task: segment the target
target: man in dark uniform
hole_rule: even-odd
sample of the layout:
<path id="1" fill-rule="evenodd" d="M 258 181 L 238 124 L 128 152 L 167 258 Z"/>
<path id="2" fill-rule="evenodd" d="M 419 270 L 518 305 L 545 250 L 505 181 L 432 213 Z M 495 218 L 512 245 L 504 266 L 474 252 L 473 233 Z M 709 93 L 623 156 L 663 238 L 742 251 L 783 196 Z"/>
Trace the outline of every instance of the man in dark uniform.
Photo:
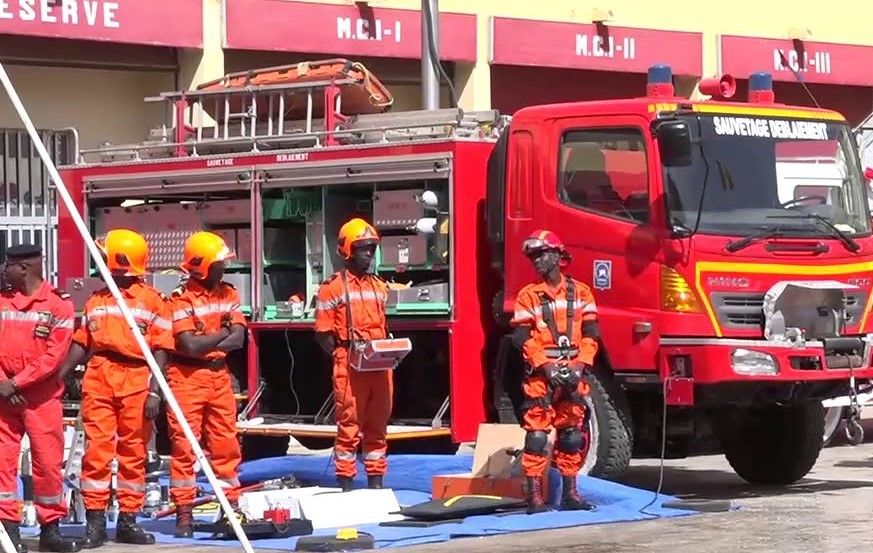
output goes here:
<path id="1" fill-rule="evenodd" d="M 20 245 L 7 249 L 3 273 L 6 287 L 0 295 L 0 520 L 19 552 L 28 551 L 19 536 L 20 503 L 16 498 L 16 493 L 21 440 L 26 432 L 29 438 L 33 462 L 33 486 L 37 517 L 41 527 L 39 551 L 73 552 L 81 550 L 81 542 L 61 536 L 58 523 L 67 515 L 67 506 L 63 496 L 62 467 L 64 448 L 62 394 L 64 385 L 56 376 L 56 372 L 70 345 L 73 333 L 74 307 L 68 296 L 43 279 L 42 247 L 33 245 Z"/>

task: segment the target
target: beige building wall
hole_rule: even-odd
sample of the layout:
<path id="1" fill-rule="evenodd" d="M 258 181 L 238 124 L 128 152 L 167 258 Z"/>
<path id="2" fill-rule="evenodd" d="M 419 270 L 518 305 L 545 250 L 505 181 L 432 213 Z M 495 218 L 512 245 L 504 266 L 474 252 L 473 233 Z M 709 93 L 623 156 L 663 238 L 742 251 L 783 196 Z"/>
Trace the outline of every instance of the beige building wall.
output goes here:
<path id="1" fill-rule="evenodd" d="M 870 30 L 870 22 L 873 17 L 873 6 L 851 0 L 837 0 L 824 4 L 800 4 L 792 0 L 739 0 L 704 4 L 689 0 L 673 0 L 667 9 L 664 4 L 647 0 L 548 0 L 544 2 L 531 2 L 527 0 L 439 0 L 440 11 L 478 14 L 478 59 L 476 64 L 460 64 L 455 84 L 462 107 L 469 109 L 489 109 L 491 105 L 491 81 L 488 61 L 490 37 L 489 17 L 496 16 L 555 21 L 590 23 L 595 10 L 612 13 L 611 25 L 633 27 L 700 32 L 704 33 L 704 76 L 713 76 L 719 71 L 717 38 L 719 34 L 728 34 L 787 39 L 792 30 L 808 31 L 808 40 L 866 45 L 873 45 L 873 34 Z M 398 98 L 398 107 L 418 107 L 420 98 L 416 85 L 394 85 L 392 90 Z M 420 9 L 420 0 L 369 0 L 372 7 Z M 207 35 L 214 34 L 214 29 L 223 29 L 222 17 L 213 9 L 207 6 L 204 22 Z M 218 63 L 197 75 L 205 80 L 218 77 L 223 73 Z M 316 3 L 349 5 L 351 0 L 310 0 Z M 689 93 L 693 88 L 693 83 L 682 82 L 679 91 Z M 206 51 L 219 47 L 211 40 L 206 46 Z M 221 0 L 207 0 L 207 5 Z"/>
<path id="2" fill-rule="evenodd" d="M 158 127 L 166 121 L 165 112 L 159 104 L 146 104 L 143 98 L 176 88 L 174 72 L 164 71 L 129 71 L 119 70 L 50 67 L 33 65 L 9 65 L 5 67 L 36 128 L 55 129 L 74 127 L 79 131 L 81 148 L 94 148 L 106 141 L 116 144 L 141 142 L 145 140 L 149 129 Z M 0 126 L 15 128 L 23 126 L 5 92 L 0 97 Z"/>

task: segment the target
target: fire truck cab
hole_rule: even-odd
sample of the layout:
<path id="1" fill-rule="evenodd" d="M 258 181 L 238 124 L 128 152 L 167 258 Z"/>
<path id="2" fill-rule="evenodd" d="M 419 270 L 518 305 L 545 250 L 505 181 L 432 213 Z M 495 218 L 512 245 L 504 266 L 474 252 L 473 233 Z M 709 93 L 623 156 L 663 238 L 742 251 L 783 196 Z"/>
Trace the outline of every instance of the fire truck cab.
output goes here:
<path id="1" fill-rule="evenodd" d="M 342 266 L 334 244 L 340 224 L 357 215 L 372 221 L 383 237 L 373 270 L 394 285 L 389 297 L 389 329 L 412 340 L 413 350 L 396 369 L 395 406 L 389 434 L 394 452 L 413 442 L 432 452 L 473 440 L 482 421 L 517 422 L 520 411 L 521 358 L 509 340 L 507 323 L 516 291 L 536 277 L 519 245 L 535 228 L 549 228 L 563 237 L 573 257 L 570 273 L 593 287 L 601 320 L 601 349 L 590 375 L 587 472 L 607 478 L 622 474 L 633 455 L 685 455 L 706 448 L 724 451 L 739 475 L 754 483 L 788 483 L 803 477 L 814 464 L 822 442 L 822 399 L 846 395 L 851 378 L 870 379 L 871 283 L 873 244 L 863 179 L 850 129 L 838 113 L 775 104 L 765 76 L 755 76 L 750 103 L 685 100 L 674 95 L 668 66 L 651 69 L 648 95 L 637 99 L 529 107 L 509 118 L 492 111 L 470 113 L 455 109 L 392 113 L 341 114 L 343 87 L 355 84 L 332 79 L 168 93 L 152 99 L 175 107 L 175 128 L 154 130 L 148 142 L 81 151 L 76 164 L 62 168 L 65 181 L 96 236 L 122 226 L 143 233 L 151 244 L 150 281 L 167 292 L 178 286 L 183 243 L 191 232 L 205 228 L 222 234 L 237 254 L 225 277 L 239 289 L 250 321 L 246 349 L 231 359 L 244 408 L 238 426 L 250 457 L 256 440 L 270 440 L 283 453 L 290 434 L 311 447 L 329 446 L 335 432 L 329 358 L 317 348 L 312 334 L 314 300 L 319 284 Z M 60 280 L 81 306 L 91 291 L 102 286 L 72 221 L 62 214 L 59 225 Z M 822 173 L 804 170 L 811 156 Z M 286 117 L 294 105 L 301 119 Z"/>
<path id="2" fill-rule="evenodd" d="M 871 278 L 873 243 L 866 188 L 851 128 L 837 112 L 775 104 L 770 75 L 752 74 L 749 102 L 695 101 L 675 97 L 669 66 L 652 66 L 646 98 L 528 107 L 517 112 L 494 150 L 503 161 L 493 167 L 489 184 L 489 229 L 495 273 L 503 276 L 500 303 L 504 325 L 512 311 L 515 293 L 536 276 L 518 246 L 534 229 L 546 227 L 560 234 L 573 257 L 569 272 L 591 286 L 599 308 L 602 350 L 591 372 L 595 473 L 615 474 L 623 470 L 631 456 L 683 456 L 693 452 L 723 451 L 738 474 L 754 484 L 791 483 L 804 476 L 816 462 L 823 436 L 823 399 L 849 395 L 850 381 L 870 378 Z M 701 83 L 703 94 L 731 96 L 731 77 Z M 507 352 L 507 367 L 518 361 Z M 517 366 L 502 373 L 518 374 Z"/>

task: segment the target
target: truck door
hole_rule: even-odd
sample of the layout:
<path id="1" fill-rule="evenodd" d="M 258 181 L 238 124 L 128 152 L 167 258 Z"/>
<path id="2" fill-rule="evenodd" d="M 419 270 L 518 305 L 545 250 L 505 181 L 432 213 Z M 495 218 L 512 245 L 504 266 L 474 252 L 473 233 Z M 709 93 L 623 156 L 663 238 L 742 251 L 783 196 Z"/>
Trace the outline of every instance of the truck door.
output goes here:
<path id="1" fill-rule="evenodd" d="M 577 117 L 557 120 L 551 135 L 552 167 L 546 174 L 557 176 L 556 182 L 545 178 L 543 192 L 545 199 L 542 220 L 562 237 L 574 258 L 568 270 L 573 276 L 591 286 L 599 308 L 603 341 L 614 369 L 624 371 L 655 370 L 658 343 L 655 316 L 659 308 L 659 233 L 655 227 L 663 217 L 659 193 L 650 191 L 650 182 L 656 182 L 652 174 L 657 166 L 648 136 L 648 120 L 641 116 L 611 116 Z"/>

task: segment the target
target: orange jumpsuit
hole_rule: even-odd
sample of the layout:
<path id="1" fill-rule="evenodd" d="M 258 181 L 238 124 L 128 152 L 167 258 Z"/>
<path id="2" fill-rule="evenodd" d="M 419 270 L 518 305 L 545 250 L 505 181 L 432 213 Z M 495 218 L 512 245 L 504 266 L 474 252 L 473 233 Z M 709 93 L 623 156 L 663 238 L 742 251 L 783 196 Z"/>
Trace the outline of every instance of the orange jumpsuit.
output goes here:
<path id="1" fill-rule="evenodd" d="M 384 475 L 387 469 L 387 426 L 393 403 L 393 371 L 358 372 L 348 365 L 349 327 L 353 328 L 355 338 L 359 342 L 387 338 L 387 320 L 385 310 L 389 285 L 375 275 L 356 276 L 346 270 L 335 274 L 319 287 L 315 316 L 315 332 L 332 332 L 336 342 L 333 358 L 333 379 L 337 424 L 337 434 L 334 451 L 337 477 L 354 477 L 356 473 L 356 454 L 359 443 L 363 444 L 364 465 L 368 475 Z"/>
<path id="2" fill-rule="evenodd" d="M 203 435 L 211 455 L 210 462 L 218 480 L 227 486 L 225 493 L 230 502 L 239 498 L 238 468 L 241 461 L 241 453 L 236 430 L 237 409 L 232 384 L 232 378 L 225 361 L 227 353 L 214 350 L 197 359 L 177 351 L 171 357 L 167 370 L 168 382 L 186 418 L 198 440 Z M 195 279 L 188 279 L 186 284 L 174 291 L 171 300 L 174 336 L 191 331 L 200 334 L 212 334 L 220 331 L 224 319 L 229 318 L 230 324 L 246 326 L 246 322 L 240 307 L 239 294 L 231 284 L 222 282 L 211 292 Z M 175 415 L 170 411 L 167 416 L 172 445 L 171 496 L 175 505 L 191 505 L 196 497 L 196 484 L 194 468 L 196 457 Z"/>
<path id="3" fill-rule="evenodd" d="M 578 445 L 580 438 L 574 436 L 586 410 L 582 399 L 590 390 L 587 383 L 581 380 L 575 390 L 552 390 L 548 379 L 542 372 L 542 366 L 548 363 L 563 365 L 592 365 L 598 348 L 596 339 L 584 332 L 585 327 L 597 321 L 596 305 L 589 286 L 565 276 L 555 290 L 544 281 L 526 286 L 517 294 L 512 326 L 531 326 L 531 333 L 523 347 L 523 358 L 530 368 L 522 388 L 526 399 L 522 426 L 529 434 L 533 432 L 548 433 L 554 428 L 558 430 L 554 455 L 555 463 L 563 476 L 577 475 L 584 461 Z M 526 476 L 542 476 L 548 466 L 545 450 L 530 450 L 526 447 L 522 460 Z M 568 290 L 570 280 L 573 288 L 573 306 L 572 329 L 568 332 L 569 295 Z M 569 341 L 565 349 L 560 348 L 555 334 L 566 335 Z M 566 442 L 575 442 L 570 446 L 565 446 L 564 436 L 570 437 Z"/>
<path id="4" fill-rule="evenodd" d="M 72 339 L 91 352 L 83 379 L 81 412 L 87 445 L 84 455 L 81 476 L 81 489 L 86 510 L 105 510 L 110 496 L 111 462 L 114 456 L 118 459 L 117 494 L 121 513 L 138 513 L 144 503 L 146 449 L 154 423 L 145 419 L 144 409 L 149 390 L 151 372 L 138 345 L 110 291 L 106 289 L 93 293 L 84 306 L 82 323 Z M 141 282 L 137 282 L 120 292 L 152 351 L 160 349 L 172 352 L 173 346 L 171 315 L 169 304 L 161 293 L 154 288 Z"/>
<path id="5" fill-rule="evenodd" d="M 58 379 L 51 376 L 67 353 L 73 332 L 74 309 L 68 295 L 44 281 L 34 295 L 29 297 L 21 293 L 8 291 L 0 295 L 0 378 L 12 378 L 20 394 L 27 401 L 27 405 L 16 405 L 0 400 L 0 520 L 20 521 L 20 505 L 16 498 L 17 478 L 21 441 L 25 432 L 29 435 L 32 453 L 34 498 L 39 523 L 46 524 L 64 518 L 68 512 L 63 496 L 62 466 L 64 450 L 62 394 L 64 386 Z"/>

